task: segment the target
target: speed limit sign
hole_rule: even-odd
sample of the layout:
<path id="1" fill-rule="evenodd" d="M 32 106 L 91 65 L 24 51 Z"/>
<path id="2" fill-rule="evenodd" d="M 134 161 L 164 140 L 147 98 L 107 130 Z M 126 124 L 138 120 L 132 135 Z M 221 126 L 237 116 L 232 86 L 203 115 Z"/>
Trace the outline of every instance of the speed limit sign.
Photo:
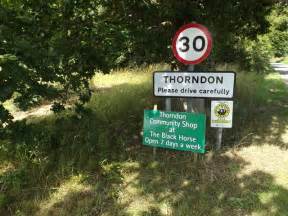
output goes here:
<path id="1" fill-rule="evenodd" d="M 185 64 L 198 64 L 204 60 L 208 57 L 211 51 L 212 47 L 212 38 L 207 28 L 202 25 L 194 23 L 190 23 L 183 26 L 177 31 L 173 39 L 172 45 L 173 49 L 174 56 L 181 62 Z"/>

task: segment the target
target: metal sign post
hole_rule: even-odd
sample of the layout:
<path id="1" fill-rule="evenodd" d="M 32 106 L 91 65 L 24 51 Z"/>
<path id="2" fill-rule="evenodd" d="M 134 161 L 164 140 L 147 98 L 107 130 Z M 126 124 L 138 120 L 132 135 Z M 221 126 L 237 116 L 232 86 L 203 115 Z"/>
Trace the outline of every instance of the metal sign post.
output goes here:
<path id="1" fill-rule="evenodd" d="M 207 28 L 199 24 L 193 23 L 182 26 L 178 31 L 173 38 L 172 46 L 174 55 L 179 61 L 187 66 L 187 71 L 156 71 L 153 75 L 153 87 L 154 96 L 165 97 L 165 111 L 158 111 L 157 106 L 152 110 L 144 110 L 144 127 L 143 144 L 149 146 L 153 146 L 153 154 L 155 159 L 156 153 L 156 147 L 185 151 L 191 151 L 194 155 L 194 163 L 199 159 L 197 153 L 205 153 L 206 137 L 205 138 L 206 128 L 206 121 L 205 98 L 209 98 L 216 99 L 216 101 L 212 101 L 211 106 L 218 103 L 217 107 L 213 108 L 213 112 L 214 116 L 211 115 L 211 127 L 218 127 L 216 140 L 216 150 L 220 149 L 222 140 L 223 128 L 227 128 L 232 127 L 232 119 L 231 114 L 233 111 L 233 101 L 230 101 L 234 96 L 234 91 L 236 76 L 236 72 L 222 71 L 195 71 L 194 65 L 203 62 L 209 55 L 212 48 L 212 38 Z M 183 106 L 187 113 L 179 112 L 171 112 L 171 97 L 182 98 L 187 98 Z M 231 99 L 228 101 L 219 101 L 225 99 Z"/>
<path id="2" fill-rule="evenodd" d="M 171 98 L 165 98 L 165 110 L 167 111 L 171 111 Z"/>
<path id="3" fill-rule="evenodd" d="M 184 64 L 188 65 L 187 69 L 188 73 L 194 71 L 194 65 L 200 63 L 206 59 L 209 55 L 211 51 L 212 47 L 212 38 L 207 28 L 199 24 L 194 23 L 190 23 L 183 26 L 177 31 L 175 37 L 174 35 L 172 46 L 174 55 L 178 60 Z M 187 100 L 187 111 L 197 113 L 205 113 L 204 99 L 191 99 L 193 98 Z M 194 154 L 194 161 L 197 162 L 197 154 Z"/>
<path id="4" fill-rule="evenodd" d="M 216 139 L 216 150 L 220 150 L 222 145 L 222 138 L 223 132 L 223 128 L 217 128 Z"/>
<path id="5" fill-rule="evenodd" d="M 190 98 L 188 99 L 187 100 L 187 110 L 188 112 L 197 113 L 205 113 L 205 103 L 204 99 L 196 99 Z M 195 66 L 193 65 L 188 65 L 187 70 L 188 71 L 194 71 Z M 198 155 L 197 153 L 193 153 L 194 157 L 194 162 L 196 163 L 198 160 Z"/>

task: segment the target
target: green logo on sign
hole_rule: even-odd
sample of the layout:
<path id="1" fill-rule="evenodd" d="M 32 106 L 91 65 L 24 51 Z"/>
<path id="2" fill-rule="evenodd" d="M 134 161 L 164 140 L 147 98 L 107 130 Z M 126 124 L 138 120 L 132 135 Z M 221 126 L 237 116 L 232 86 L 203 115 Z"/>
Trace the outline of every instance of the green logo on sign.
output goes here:
<path id="1" fill-rule="evenodd" d="M 200 153 L 205 153 L 205 132 L 206 118 L 204 114 L 199 114 L 180 112 L 167 112 L 155 110 L 144 110 L 144 123 L 143 144 L 149 146 L 174 149 L 176 150 L 189 151 Z"/>

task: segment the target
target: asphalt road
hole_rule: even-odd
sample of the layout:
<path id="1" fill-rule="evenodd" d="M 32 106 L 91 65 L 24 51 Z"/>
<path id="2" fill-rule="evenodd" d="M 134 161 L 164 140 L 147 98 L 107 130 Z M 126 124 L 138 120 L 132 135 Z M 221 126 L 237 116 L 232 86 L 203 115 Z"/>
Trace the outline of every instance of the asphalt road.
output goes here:
<path id="1" fill-rule="evenodd" d="M 288 64 L 278 63 L 273 63 L 271 64 L 274 69 L 274 70 L 278 71 L 285 83 L 288 85 Z"/>

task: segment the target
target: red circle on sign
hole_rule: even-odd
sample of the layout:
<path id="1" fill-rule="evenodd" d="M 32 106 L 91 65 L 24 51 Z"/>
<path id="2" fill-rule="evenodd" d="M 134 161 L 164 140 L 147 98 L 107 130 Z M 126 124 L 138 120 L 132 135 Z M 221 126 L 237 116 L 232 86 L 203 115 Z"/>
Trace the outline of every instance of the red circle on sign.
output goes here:
<path id="1" fill-rule="evenodd" d="M 172 48 L 174 56 L 182 63 L 185 64 L 198 64 L 205 60 L 209 55 L 212 49 L 212 38 L 210 33 L 206 27 L 200 24 L 194 23 L 190 23 L 185 25 L 179 28 L 175 35 L 172 42 Z M 189 29 L 190 28 L 196 28 L 203 32 L 207 40 L 207 47 L 203 55 L 199 58 L 195 60 L 191 61 L 185 59 L 180 56 L 177 50 L 176 45 L 177 40 L 180 34 L 187 29 Z"/>

